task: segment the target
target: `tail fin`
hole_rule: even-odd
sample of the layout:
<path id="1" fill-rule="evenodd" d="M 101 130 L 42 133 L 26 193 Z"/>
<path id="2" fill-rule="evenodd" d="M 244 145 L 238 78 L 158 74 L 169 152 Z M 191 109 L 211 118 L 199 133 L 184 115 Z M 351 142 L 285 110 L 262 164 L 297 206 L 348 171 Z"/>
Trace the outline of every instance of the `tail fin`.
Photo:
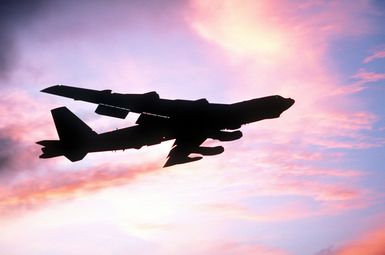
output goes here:
<path id="1" fill-rule="evenodd" d="M 63 155 L 72 161 L 77 161 L 83 159 L 87 153 L 87 146 L 94 137 L 96 133 L 80 119 L 68 109 L 65 107 L 62 107 L 51 110 L 51 111 L 60 141 L 46 140 L 37 142 L 37 144 L 44 146 L 42 149 L 43 154 L 39 158 L 49 158 Z"/>
<path id="2" fill-rule="evenodd" d="M 97 134 L 86 124 L 66 107 L 60 107 L 52 110 L 51 111 L 54 121 L 60 140 L 60 141 L 64 141 L 69 142 L 67 141 L 80 142 L 86 140 L 91 136 Z"/>

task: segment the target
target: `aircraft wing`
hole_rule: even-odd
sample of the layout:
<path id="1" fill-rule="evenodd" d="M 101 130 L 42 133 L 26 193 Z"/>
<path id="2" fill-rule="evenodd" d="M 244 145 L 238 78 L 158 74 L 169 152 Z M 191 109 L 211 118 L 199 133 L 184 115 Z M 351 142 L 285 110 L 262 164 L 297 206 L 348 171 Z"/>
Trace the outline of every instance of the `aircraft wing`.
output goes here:
<path id="1" fill-rule="evenodd" d="M 168 155 L 167 160 L 164 166 L 164 167 L 168 167 L 173 165 L 186 163 L 196 161 L 202 159 L 202 157 L 201 156 L 193 157 L 189 157 L 190 154 L 196 152 L 200 146 L 207 138 L 202 136 L 190 137 L 192 136 L 179 136 L 181 137 L 177 137 L 171 150 Z"/>
<path id="2" fill-rule="evenodd" d="M 137 113 L 143 113 L 143 112 L 156 114 L 161 117 L 168 117 L 155 113 L 158 111 L 157 106 L 160 99 L 158 94 L 155 91 L 142 94 L 126 94 L 114 93 L 110 90 L 96 90 L 74 87 L 63 85 L 55 85 L 42 90 L 43 92 L 56 95 L 96 104 L 99 104 L 95 112 L 99 114 L 124 119 L 130 111 Z"/>
<path id="3" fill-rule="evenodd" d="M 159 117 L 168 118 L 177 117 L 183 119 L 187 116 L 198 116 L 207 111 L 209 103 L 206 99 L 192 100 L 182 100 L 178 99 L 174 100 L 166 99 L 161 99 L 158 94 L 154 91 L 142 94 L 126 94 L 114 93 L 110 90 L 97 90 L 74 87 L 63 85 L 55 85 L 42 90 L 41 91 L 43 92 L 87 102 L 97 104 L 98 106 L 95 112 L 99 114 L 123 119 L 127 116 L 129 112 L 142 113 Z"/>
<path id="4" fill-rule="evenodd" d="M 173 146 L 168 156 L 168 158 L 164 166 L 164 167 L 196 161 L 202 159 L 202 156 L 190 157 L 188 156 L 192 153 L 196 153 L 205 156 L 216 155 L 224 152 L 224 148 L 221 146 L 210 147 L 200 146 L 207 138 L 207 136 L 201 135 L 192 136 L 190 135 L 185 135 L 183 136 L 178 136 L 175 141 Z"/>

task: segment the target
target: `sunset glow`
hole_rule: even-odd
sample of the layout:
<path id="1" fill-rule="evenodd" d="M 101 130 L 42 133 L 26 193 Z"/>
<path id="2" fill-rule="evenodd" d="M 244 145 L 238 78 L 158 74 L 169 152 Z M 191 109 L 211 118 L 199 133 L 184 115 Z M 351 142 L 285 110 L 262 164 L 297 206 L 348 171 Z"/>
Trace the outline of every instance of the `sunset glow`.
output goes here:
<path id="1" fill-rule="evenodd" d="M 17 255 L 66 254 L 146 254 L 229 255 L 237 254 L 298 255 L 381 255 L 385 253 L 385 181 L 385 113 L 384 109 L 385 53 L 385 5 L 380 1 L 365 0 L 349 1 L 255 1 L 251 0 L 125 1 L 44 1 L 9 1 L 0 8 L 0 82 L 2 93 L 0 100 L 0 253 Z M 99 90 L 108 89 L 120 93 L 142 93 L 157 91 L 161 98 L 194 100 L 204 98 L 214 103 L 230 103 L 271 95 L 295 98 L 296 104 L 278 118 L 254 123 L 242 127 L 243 138 L 234 142 L 205 141 L 211 145 L 222 145 L 226 149 L 223 154 L 188 164 L 162 168 L 173 141 L 133 150 L 89 154 L 81 161 L 73 163 L 64 158 L 39 159 L 40 147 L 34 142 L 47 139 L 58 139 L 50 110 L 57 107 L 66 106 L 99 133 L 133 125 L 139 115 L 130 113 L 127 119 L 121 120 L 95 114 L 95 105 L 41 93 L 42 89 L 55 84 L 62 84 Z"/>

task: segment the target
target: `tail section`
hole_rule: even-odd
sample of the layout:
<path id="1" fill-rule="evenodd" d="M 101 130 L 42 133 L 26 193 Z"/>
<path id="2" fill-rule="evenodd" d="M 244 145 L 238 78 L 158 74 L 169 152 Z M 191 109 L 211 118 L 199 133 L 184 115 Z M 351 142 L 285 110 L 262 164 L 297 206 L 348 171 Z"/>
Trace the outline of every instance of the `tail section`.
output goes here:
<path id="1" fill-rule="evenodd" d="M 59 156 L 64 155 L 62 147 L 60 141 L 56 140 L 45 140 L 37 142 L 37 144 L 44 146 L 42 149 L 43 154 L 40 155 L 39 158 L 50 158 Z"/>
<path id="2" fill-rule="evenodd" d="M 89 143 L 94 139 L 97 134 L 88 126 L 80 119 L 68 109 L 65 107 L 62 107 L 51 110 L 53 118 L 57 131 L 60 140 L 46 140 L 37 142 L 37 144 L 44 146 L 42 149 L 43 154 L 38 157 L 43 158 L 49 158 L 63 155 L 72 161 L 77 161 L 83 159 L 88 152 L 87 148 Z"/>

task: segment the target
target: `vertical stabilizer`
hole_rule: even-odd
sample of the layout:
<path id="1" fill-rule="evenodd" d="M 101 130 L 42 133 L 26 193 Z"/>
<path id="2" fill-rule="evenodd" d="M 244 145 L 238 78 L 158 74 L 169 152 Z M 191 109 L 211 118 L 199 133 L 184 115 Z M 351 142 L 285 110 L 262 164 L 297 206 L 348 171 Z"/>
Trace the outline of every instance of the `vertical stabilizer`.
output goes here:
<path id="1" fill-rule="evenodd" d="M 36 142 L 44 147 L 42 149 L 43 154 L 39 158 L 49 158 L 63 155 L 72 161 L 77 161 L 83 159 L 88 152 L 87 148 L 89 144 L 95 137 L 98 134 L 94 131 L 66 107 L 59 107 L 61 108 L 56 108 L 51 111 L 60 141 L 55 141 L 49 140 Z"/>
<path id="2" fill-rule="evenodd" d="M 51 111 L 60 141 L 64 142 L 73 143 L 85 142 L 97 134 L 92 129 L 66 107 L 60 107 L 52 110 Z"/>

